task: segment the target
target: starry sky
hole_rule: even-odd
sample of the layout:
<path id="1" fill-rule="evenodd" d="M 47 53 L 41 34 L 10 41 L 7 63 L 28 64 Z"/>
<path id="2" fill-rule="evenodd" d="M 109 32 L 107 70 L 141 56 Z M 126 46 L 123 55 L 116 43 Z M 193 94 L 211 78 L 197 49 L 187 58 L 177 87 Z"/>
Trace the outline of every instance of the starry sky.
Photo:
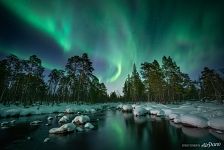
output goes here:
<path id="1" fill-rule="evenodd" d="M 181 67 L 181 71 L 189 74 L 192 79 L 198 79 L 199 74 L 204 66 L 220 69 L 224 68 L 224 0 L 47 0 L 0 0 L 0 56 L 2 58 L 11 53 L 16 55 L 21 58 L 26 59 L 31 55 L 35 54 L 42 59 L 43 66 L 46 67 L 46 76 L 52 68 L 64 69 L 66 63 L 68 58 L 74 55 L 80 55 L 85 52 L 88 54 L 92 61 L 95 69 L 94 73 L 100 80 L 106 84 L 109 92 L 115 91 L 121 94 L 123 84 L 127 74 L 131 73 L 133 63 L 136 63 L 139 70 L 141 62 L 147 61 L 150 62 L 156 59 L 161 63 L 162 56 L 171 56 L 177 63 Z"/>

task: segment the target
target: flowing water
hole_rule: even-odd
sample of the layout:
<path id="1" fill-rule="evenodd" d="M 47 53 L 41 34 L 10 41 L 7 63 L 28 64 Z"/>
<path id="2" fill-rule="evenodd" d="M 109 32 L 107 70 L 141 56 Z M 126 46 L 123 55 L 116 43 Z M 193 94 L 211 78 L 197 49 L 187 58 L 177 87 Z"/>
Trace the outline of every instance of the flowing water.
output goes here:
<path id="1" fill-rule="evenodd" d="M 209 129 L 205 129 L 191 128 L 176 124 L 162 117 L 157 117 L 148 115 L 144 117 L 135 117 L 130 113 L 125 113 L 115 110 L 106 110 L 95 113 L 87 114 L 91 119 L 91 123 L 96 127 L 92 130 L 80 132 L 76 132 L 64 135 L 52 135 L 48 133 L 49 129 L 60 126 L 58 123 L 58 119 L 55 117 L 49 126 L 44 124 L 48 123 L 47 117 L 50 115 L 40 115 L 16 118 L 16 122 L 15 125 L 11 125 L 6 129 L 0 129 L 0 139 L 1 149 L 16 149 L 27 150 L 25 149 L 40 150 L 50 149 L 53 150 L 78 149 L 83 150 L 87 149 L 96 150 L 118 150 L 122 149 L 132 150 L 136 149 L 139 150 L 143 149 L 148 150 L 161 149 L 161 150 L 189 148 L 196 149 L 206 149 L 201 146 L 210 143 L 208 142 L 221 144 L 221 146 L 215 147 L 209 147 L 213 149 L 224 149 L 224 134 L 217 133 L 213 130 Z M 37 126 L 30 126 L 30 122 L 35 120 L 41 120 L 44 122 Z M 51 138 L 47 143 L 43 142 L 46 137 Z M 13 120 L 11 119 L 0 119 L 0 122 Z M 69 116 L 71 120 L 77 115 L 74 114 Z M 56 114 L 51 114 L 50 116 L 56 116 Z"/>

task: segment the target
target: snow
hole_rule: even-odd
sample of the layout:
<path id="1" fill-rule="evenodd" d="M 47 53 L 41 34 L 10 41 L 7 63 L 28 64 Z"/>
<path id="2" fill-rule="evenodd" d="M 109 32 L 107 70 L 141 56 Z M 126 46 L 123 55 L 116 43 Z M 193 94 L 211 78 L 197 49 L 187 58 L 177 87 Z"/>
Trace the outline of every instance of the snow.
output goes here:
<path id="1" fill-rule="evenodd" d="M 224 130 L 224 117 L 219 117 L 215 118 L 211 118 L 208 122 L 208 126 L 212 128 L 220 130 Z"/>
<path id="2" fill-rule="evenodd" d="M 168 116 L 169 119 L 172 120 L 176 119 L 179 115 L 175 113 L 170 113 Z"/>
<path id="3" fill-rule="evenodd" d="M 203 118 L 199 116 L 187 114 L 188 115 L 184 115 L 180 116 L 181 123 L 187 125 L 195 127 L 204 128 L 208 127 L 207 119 Z"/>
<path id="4" fill-rule="evenodd" d="M 93 129 L 94 127 L 91 123 L 87 123 L 83 126 L 88 129 Z"/>
<path id="5" fill-rule="evenodd" d="M 46 119 L 50 121 L 51 120 L 53 120 L 53 117 L 50 116 Z"/>
<path id="6" fill-rule="evenodd" d="M 69 114 L 73 114 L 74 112 L 75 111 L 71 108 L 67 108 L 65 111 L 65 113 Z"/>
<path id="7" fill-rule="evenodd" d="M 2 128 L 4 126 L 6 126 L 10 123 L 6 121 L 5 121 L 1 123 Z"/>
<path id="8" fill-rule="evenodd" d="M 132 110 L 132 106 L 128 104 L 127 105 L 123 105 L 122 108 L 123 111 L 126 112 L 131 112 Z"/>
<path id="9" fill-rule="evenodd" d="M 72 121 L 72 123 L 81 124 L 83 124 L 90 121 L 90 118 L 86 115 L 79 115 L 81 116 L 76 116 Z"/>
<path id="10" fill-rule="evenodd" d="M 60 134 L 72 132 L 75 130 L 76 126 L 72 123 L 69 123 L 65 124 L 58 128 L 53 128 L 49 130 L 49 133 L 52 134 Z"/>
<path id="11" fill-rule="evenodd" d="M 59 117 L 63 117 L 64 114 L 62 113 L 60 113 L 56 116 Z"/>
<path id="12" fill-rule="evenodd" d="M 105 103 L 93 104 L 81 103 L 83 104 L 72 103 L 68 104 L 68 103 L 53 104 L 49 105 L 50 104 L 34 105 L 26 107 L 19 105 L 6 105 L 0 104 L 0 117 L 14 117 L 34 115 L 44 114 L 48 114 L 57 113 L 57 117 L 60 117 L 59 122 L 65 123 L 69 121 L 69 117 L 64 117 L 65 114 L 72 113 L 76 113 L 81 114 L 86 113 L 94 113 L 98 111 L 107 109 L 116 108 L 124 111 L 125 112 L 130 112 L 133 110 L 133 115 L 141 115 L 149 113 L 158 116 L 164 116 L 172 120 L 172 123 L 176 123 L 186 125 L 203 128 L 208 127 L 218 130 L 224 130 L 224 104 L 219 104 L 215 101 L 209 101 L 205 102 L 197 101 L 183 102 L 175 104 L 168 104 L 166 105 L 153 102 L 124 103 Z M 79 124 L 85 124 L 90 120 L 88 116 L 86 117 L 82 115 L 74 119 L 73 118 L 73 122 Z M 32 121 L 31 125 L 38 125 L 41 123 L 33 122 Z M 50 115 L 47 119 L 50 121 L 54 118 Z M 9 125 L 13 124 L 15 121 L 11 122 L 8 119 Z M 130 115 L 124 114 L 124 116 L 129 117 L 133 117 Z"/>
<path id="13" fill-rule="evenodd" d="M 14 105 L 6 106 L 2 104 L 0 104 L 0 117 L 5 117 L 24 116 L 35 115 L 44 114 L 59 113 L 58 117 L 62 117 L 64 114 L 65 113 L 69 113 L 67 114 L 78 112 L 85 112 L 83 111 L 94 113 L 98 110 L 103 110 L 101 109 L 115 107 L 117 106 L 117 103 L 109 103 L 91 104 L 85 104 L 69 103 L 71 104 L 65 103 L 61 103 L 59 104 L 52 104 L 34 105 L 26 107 L 25 107 L 22 105 Z"/>
<path id="14" fill-rule="evenodd" d="M 61 119 L 57 122 L 61 123 L 65 123 L 69 121 L 69 118 L 66 116 L 61 117 L 63 118 L 59 118 Z"/>
<path id="15" fill-rule="evenodd" d="M 40 120 L 35 120 L 37 121 L 30 122 L 30 125 L 36 126 L 41 124 L 43 122 Z"/>
<path id="16" fill-rule="evenodd" d="M 145 108 L 141 107 L 135 107 L 134 111 L 133 112 L 134 115 L 137 116 L 142 116 L 147 114 L 147 110 Z"/>
<path id="17" fill-rule="evenodd" d="M 17 121 L 15 120 L 11 120 L 10 123 L 13 124 Z"/>
<path id="18" fill-rule="evenodd" d="M 49 138 L 45 138 L 44 141 L 45 144 L 47 142 L 51 139 Z"/>
<path id="19" fill-rule="evenodd" d="M 151 109 L 150 112 L 150 114 L 155 115 L 159 114 L 160 112 L 160 110 L 156 109 Z"/>

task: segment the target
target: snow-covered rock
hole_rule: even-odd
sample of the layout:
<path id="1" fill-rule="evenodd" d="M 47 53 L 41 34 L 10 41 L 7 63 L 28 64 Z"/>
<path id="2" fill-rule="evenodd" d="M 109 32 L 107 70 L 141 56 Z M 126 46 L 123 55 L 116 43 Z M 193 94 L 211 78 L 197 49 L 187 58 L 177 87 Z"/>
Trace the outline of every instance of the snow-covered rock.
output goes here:
<path id="1" fill-rule="evenodd" d="M 122 111 L 127 112 L 131 112 L 132 110 L 132 106 L 127 104 L 128 105 L 123 105 L 122 107 Z"/>
<path id="2" fill-rule="evenodd" d="M 6 126 L 10 123 L 6 121 L 5 121 L 1 123 L 2 128 L 4 126 Z"/>
<path id="3" fill-rule="evenodd" d="M 49 138 L 45 138 L 44 141 L 45 144 L 47 142 L 51 139 Z"/>
<path id="4" fill-rule="evenodd" d="M 75 111 L 71 108 L 67 108 L 65 111 L 65 113 L 69 114 L 73 114 L 74 112 Z"/>
<path id="5" fill-rule="evenodd" d="M 15 124 L 16 120 L 11 120 L 10 122 L 11 124 Z"/>
<path id="6" fill-rule="evenodd" d="M 65 123 L 69 121 L 69 118 L 66 116 L 61 117 L 63 118 L 59 118 L 61 119 L 57 122 L 61 123 Z"/>
<path id="7" fill-rule="evenodd" d="M 62 113 L 60 113 L 56 116 L 59 117 L 63 117 L 65 115 Z"/>
<path id="8" fill-rule="evenodd" d="M 164 113 L 165 116 L 169 116 L 172 112 L 172 110 L 170 109 L 162 109 Z"/>
<path id="9" fill-rule="evenodd" d="M 79 115 L 81 116 L 76 116 L 72 121 L 72 123 L 81 124 L 83 124 L 90 121 L 90 118 L 86 115 Z"/>
<path id="10" fill-rule="evenodd" d="M 91 123 L 87 123 L 83 126 L 88 129 L 93 129 L 94 127 Z"/>
<path id="11" fill-rule="evenodd" d="M 58 128 L 53 128 L 49 130 L 49 133 L 52 134 L 58 134 L 69 133 L 74 131 L 76 127 L 73 123 L 69 123 L 65 124 Z"/>
<path id="12" fill-rule="evenodd" d="M 50 116 L 46 119 L 49 120 L 53 120 L 53 117 Z"/>
<path id="13" fill-rule="evenodd" d="M 136 116 L 142 116 L 147 114 L 148 113 L 146 109 L 145 111 L 145 108 L 141 107 L 137 107 L 133 110 L 133 114 Z"/>
<path id="14" fill-rule="evenodd" d="M 180 116 L 181 123 L 185 125 L 196 127 L 202 128 L 206 128 L 208 126 L 207 119 L 204 118 L 199 116 L 187 114 L 185 115 Z"/>
<path id="15" fill-rule="evenodd" d="M 179 116 L 178 116 L 174 118 L 173 121 L 175 123 L 181 123 L 181 120 Z"/>
<path id="16" fill-rule="evenodd" d="M 168 117 L 170 120 L 174 120 L 175 118 L 179 116 L 179 114 L 174 113 L 170 113 L 168 116 Z"/>
<path id="17" fill-rule="evenodd" d="M 30 122 L 30 125 L 36 126 L 41 124 L 43 122 L 40 120 L 35 120 L 37 121 Z"/>
<path id="18" fill-rule="evenodd" d="M 115 108 L 120 109 L 122 109 L 123 105 L 121 104 L 120 104 Z"/>
<path id="19" fill-rule="evenodd" d="M 219 117 L 215 118 L 211 118 L 208 122 L 208 126 L 212 128 L 220 130 L 224 130 L 224 117 Z"/>
<path id="20" fill-rule="evenodd" d="M 151 109 L 150 112 L 150 114 L 155 115 L 159 114 L 160 112 L 160 110 L 156 109 Z"/>

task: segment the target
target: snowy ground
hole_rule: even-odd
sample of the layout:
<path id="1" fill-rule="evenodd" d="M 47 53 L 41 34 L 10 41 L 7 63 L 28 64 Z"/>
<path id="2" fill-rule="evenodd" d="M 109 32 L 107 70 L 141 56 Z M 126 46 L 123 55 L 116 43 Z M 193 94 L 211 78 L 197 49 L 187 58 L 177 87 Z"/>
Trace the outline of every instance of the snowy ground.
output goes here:
<path id="1" fill-rule="evenodd" d="M 182 124 L 188 126 L 196 127 L 201 128 L 212 128 L 218 130 L 224 130 L 224 105 L 219 104 L 215 102 L 209 102 L 203 103 L 205 102 L 194 101 L 196 102 L 187 102 L 180 104 L 167 104 L 167 105 L 155 103 L 150 103 L 146 102 L 135 104 L 131 103 L 127 104 L 117 103 L 112 103 L 90 104 L 70 104 L 62 103 L 58 105 L 45 105 L 33 106 L 25 108 L 22 106 L 17 106 L 13 105 L 9 106 L 5 106 L 0 104 L 0 117 L 8 117 L 23 116 L 53 113 L 59 113 L 58 117 L 63 117 L 63 115 L 67 113 L 90 112 L 92 113 L 109 108 L 115 108 L 125 111 L 133 112 L 134 115 L 140 117 L 149 114 L 159 116 L 163 116 L 171 120 L 175 124 Z M 5 122 L 1 122 L 4 127 Z"/>

